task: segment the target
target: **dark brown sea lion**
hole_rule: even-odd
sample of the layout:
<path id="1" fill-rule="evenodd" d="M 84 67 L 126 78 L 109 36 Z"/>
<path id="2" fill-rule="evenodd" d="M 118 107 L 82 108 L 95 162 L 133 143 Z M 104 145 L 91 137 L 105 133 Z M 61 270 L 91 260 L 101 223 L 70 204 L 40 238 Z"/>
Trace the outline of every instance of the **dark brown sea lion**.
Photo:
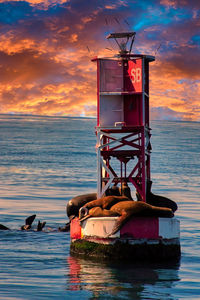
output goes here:
<path id="1" fill-rule="evenodd" d="M 31 229 L 31 226 L 33 222 L 35 219 L 36 215 L 31 215 L 33 216 L 28 216 L 30 217 L 26 218 L 25 223 L 25 225 L 21 226 L 21 230 L 27 230 Z"/>
<path id="2" fill-rule="evenodd" d="M 147 194 L 147 200 L 146 198 L 147 203 L 151 204 L 152 205 L 162 207 L 166 207 L 171 208 L 174 213 L 178 208 L 177 204 L 172 200 L 166 197 L 158 195 L 156 195 L 150 192 L 150 193 Z"/>
<path id="3" fill-rule="evenodd" d="M 82 206 L 88 202 L 92 201 L 93 200 L 97 199 L 97 194 L 95 193 L 91 193 L 89 194 L 85 194 L 77 196 L 73 198 L 68 201 L 66 209 L 67 215 L 70 220 L 79 215 L 79 210 Z"/>
<path id="4" fill-rule="evenodd" d="M 126 201 L 131 200 L 125 196 L 107 196 L 89 202 L 84 205 L 83 207 L 85 207 L 89 209 L 94 207 L 98 207 L 98 206 L 102 208 L 103 209 L 109 209 L 115 204 L 122 201 Z"/>
<path id="5" fill-rule="evenodd" d="M 163 207 L 171 208 L 174 213 L 178 208 L 177 204 L 172 200 L 166 197 L 158 195 L 153 194 L 151 191 L 152 181 L 148 180 L 147 183 L 147 187 L 146 202 L 154 206 Z M 141 198 L 140 196 L 137 192 L 136 194 L 137 198 L 140 202 Z"/>

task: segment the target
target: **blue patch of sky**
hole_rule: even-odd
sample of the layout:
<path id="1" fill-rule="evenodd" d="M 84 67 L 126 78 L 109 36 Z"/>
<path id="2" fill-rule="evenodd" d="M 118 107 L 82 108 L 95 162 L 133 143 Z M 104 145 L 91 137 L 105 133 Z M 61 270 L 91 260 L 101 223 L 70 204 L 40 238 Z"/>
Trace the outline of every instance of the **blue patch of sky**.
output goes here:
<path id="1" fill-rule="evenodd" d="M 19 1 L 21 2 L 10 2 L 0 3 L 0 22 L 6 24 L 11 25 L 16 24 L 19 20 L 29 18 L 32 13 L 32 8 L 29 3 L 28 3 L 24 1 Z"/>
<path id="2" fill-rule="evenodd" d="M 0 23 L 11 25 L 17 24 L 19 21 L 24 20 L 31 19 L 39 17 L 44 17 L 58 16 L 61 14 L 66 12 L 67 7 L 63 7 L 60 5 L 50 5 L 48 9 L 44 9 L 44 10 L 38 7 L 31 6 L 28 2 L 24 1 L 20 1 L 18 2 L 4 2 L 0 3 Z"/>
<path id="3" fill-rule="evenodd" d="M 149 1 L 147 0 L 145 1 L 141 1 L 137 3 L 129 3 L 130 7 L 133 12 L 138 12 L 137 14 L 133 13 L 135 14 L 130 18 L 129 17 L 129 22 L 133 23 L 133 19 L 134 21 L 134 30 L 138 31 L 151 26 L 156 25 L 162 26 L 163 25 L 168 25 L 172 24 L 176 22 L 183 21 L 191 18 L 193 14 L 192 10 L 189 10 L 184 8 L 180 8 L 176 9 L 172 7 L 170 8 L 166 8 L 165 6 L 153 4 Z"/>
<path id="4" fill-rule="evenodd" d="M 200 35 L 195 35 L 191 37 L 191 41 L 190 44 L 195 44 L 200 45 Z"/>

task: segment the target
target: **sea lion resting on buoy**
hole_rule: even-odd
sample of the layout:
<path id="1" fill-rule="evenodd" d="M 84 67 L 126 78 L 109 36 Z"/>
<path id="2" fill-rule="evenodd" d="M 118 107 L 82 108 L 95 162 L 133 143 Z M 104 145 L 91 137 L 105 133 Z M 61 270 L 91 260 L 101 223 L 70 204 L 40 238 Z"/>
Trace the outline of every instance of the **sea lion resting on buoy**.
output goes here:
<path id="1" fill-rule="evenodd" d="M 112 235 L 118 231 L 125 222 L 127 222 L 130 217 L 134 215 L 135 216 L 161 217 L 173 217 L 173 211 L 169 208 L 159 207 L 153 206 L 144 202 L 140 201 L 134 201 L 128 200 L 126 201 L 118 199 L 120 201 L 109 208 L 111 209 L 104 209 L 103 206 L 106 202 L 107 204 L 108 199 L 104 199 L 110 197 L 114 198 L 118 196 L 109 196 L 97 200 L 99 201 L 93 201 L 85 205 L 83 209 L 91 208 L 90 209 L 87 216 L 85 212 L 83 218 L 80 213 L 80 221 L 82 221 L 90 217 L 116 216 L 119 215 L 119 217 L 112 231 L 108 236 Z M 97 202 L 101 203 L 101 206 L 94 210 L 94 208 L 97 208 Z M 109 205 L 112 201 L 109 198 Z M 124 198 L 122 197 L 117 197 L 120 198 Z M 117 199 L 114 200 L 117 201 Z"/>
<path id="2" fill-rule="evenodd" d="M 131 201 L 130 199 L 125 196 L 116 196 L 112 195 L 114 196 L 106 196 L 89 202 L 82 206 L 79 210 L 79 217 L 80 221 L 82 221 L 87 218 L 92 217 L 114 216 L 119 215 L 117 214 L 112 214 L 111 210 L 109 210 L 112 206 L 119 202 L 124 201 Z M 89 214 L 88 211 L 88 210 L 90 210 Z"/>
<path id="3" fill-rule="evenodd" d="M 112 195 L 117 196 L 121 196 L 119 188 L 117 185 L 113 185 L 112 187 L 107 189 L 105 192 L 105 196 L 109 196 Z"/>
<path id="4" fill-rule="evenodd" d="M 127 183 L 128 182 L 122 182 L 122 184 L 119 190 L 120 190 L 120 195 L 128 197 L 130 200 L 133 200 L 131 194 L 131 190 Z"/>
<path id="5" fill-rule="evenodd" d="M 147 195 L 146 199 L 147 203 L 148 203 L 154 206 L 162 207 L 166 207 L 171 208 L 174 213 L 178 208 L 177 204 L 172 200 L 166 197 L 158 195 L 156 195 L 151 192 L 150 191 Z"/>
<path id="6" fill-rule="evenodd" d="M 166 217 L 170 218 L 174 216 L 173 212 L 170 208 L 160 207 L 153 206 L 147 203 L 140 201 L 142 202 L 134 201 L 127 201 L 123 202 L 120 202 L 112 206 L 110 210 L 113 212 L 118 213 L 120 216 L 117 221 L 112 231 L 109 235 L 109 236 L 115 233 L 120 229 L 122 225 L 128 221 L 130 217 L 134 215 L 135 216 L 156 217 Z"/>
<path id="7" fill-rule="evenodd" d="M 154 206 L 163 207 L 171 208 L 174 213 L 178 208 L 177 204 L 172 200 L 166 197 L 158 195 L 153 194 L 151 191 L 152 181 L 148 179 L 147 184 L 146 202 L 146 203 L 150 204 Z M 136 195 L 139 202 L 141 199 L 141 198 L 139 194 L 140 193 L 136 193 Z"/>
<path id="8" fill-rule="evenodd" d="M 94 207 L 98 207 L 98 206 L 102 208 L 103 209 L 109 209 L 115 204 L 122 201 L 126 201 L 131 200 L 125 196 L 116 196 L 112 195 L 114 196 L 106 196 L 89 202 L 82 206 L 89 209 Z"/>
<path id="9" fill-rule="evenodd" d="M 79 209 L 87 203 L 97 199 L 97 193 L 88 193 L 90 194 L 85 194 L 77 196 L 73 198 L 68 201 L 66 209 L 67 215 L 70 220 L 70 221 L 75 217 L 79 215 Z M 112 195 L 116 196 L 120 196 L 119 189 L 117 186 L 112 186 L 112 187 L 107 189 L 105 193 L 106 195 L 107 196 Z M 68 227 L 68 224 L 67 225 Z"/>
<path id="10" fill-rule="evenodd" d="M 70 220 L 70 221 L 75 217 L 79 215 L 79 210 L 82 206 L 88 202 L 89 202 L 93 200 L 97 199 L 97 194 L 95 193 L 91 193 L 89 194 L 85 194 L 77 196 L 73 198 L 68 201 L 66 209 L 67 215 Z"/>

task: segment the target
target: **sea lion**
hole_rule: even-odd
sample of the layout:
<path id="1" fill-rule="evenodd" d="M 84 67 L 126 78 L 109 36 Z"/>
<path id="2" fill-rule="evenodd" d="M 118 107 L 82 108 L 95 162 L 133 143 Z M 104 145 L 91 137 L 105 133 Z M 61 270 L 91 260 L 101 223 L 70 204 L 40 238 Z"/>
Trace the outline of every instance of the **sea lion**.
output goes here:
<path id="1" fill-rule="evenodd" d="M 172 200 L 166 197 L 158 195 L 153 194 L 151 191 L 152 181 L 148 180 L 147 183 L 146 203 L 150 204 L 154 206 L 163 207 L 171 208 L 174 213 L 178 208 L 177 204 Z M 140 193 L 136 193 L 136 195 L 139 202 L 141 199 L 141 198 L 139 194 Z"/>
<path id="2" fill-rule="evenodd" d="M 32 228 L 32 224 L 36 217 L 36 215 L 31 215 L 33 216 L 29 216 L 25 221 L 25 225 L 21 226 L 20 230 L 25 230 L 27 231 Z M 46 224 L 46 222 L 41 222 L 39 219 L 37 226 L 37 228 L 33 231 L 42 231 Z M 64 227 L 60 227 L 59 226 L 58 231 L 63 231 L 65 232 L 70 230 L 70 222 L 68 222 Z M 11 229 L 2 224 L 0 224 L 0 230 L 11 230 Z"/>
<path id="3" fill-rule="evenodd" d="M 128 221 L 131 216 L 136 216 L 157 217 L 166 217 L 170 218 L 174 216 L 173 212 L 170 208 L 160 207 L 153 206 L 147 203 L 140 201 L 125 201 L 123 202 L 119 202 L 111 207 L 110 209 L 111 211 L 119 214 L 120 216 L 117 221 L 112 231 L 109 235 L 109 236 L 114 234 L 120 229 L 122 225 Z"/>
<path id="4" fill-rule="evenodd" d="M 33 216 L 28 216 L 30 217 L 26 218 L 25 223 L 25 225 L 21 226 L 21 230 L 27 230 L 31 229 L 31 226 L 33 222 L 35 219 L 36 215 L 31 215 Z"/>
<path id="5" fill-rule="evenodd" d="M 121 196 L 125 196 L 129 198 L 131 200 L 133 200 L 131 194 L 131 190 L 127 183 L 128 182 L 122 182 L 122 184 L 120 188 L 120 194 Z"/>
<path id="6" fill-rule="evenodd" d="M 100 198 L 89 202 L 82 206 L 87 208 L 89 208 L 88 209 L 99 206 L 100 207 L 103 209 L 109 209 L 115 204 L 122 201 L 126 201 L 131 200 L 125 196 L 107 196 Z"/>
<path id="7" fill-rule="evenodd" d="M 162 207 L 166 207 L 171 208 L 174 213 L 178 208 L 177 204 L 172 200 L 166 197 L 158 195 L 152 194 L 154 193 L 149 192 L 147 195 L 147 200 L 146 198 L 147 203 L 148 203 L 154 206 Z"/>
<path id="8" fill-rule="evenodd" d="M 91 193 L 89 194 L 85 194 L 77 196 L 73 198 L 68 201 L 66 209 L 67 215 L 70 220 L 77 216 L 78 216 L 80 207 L 81 207 L 88 202 L 92 201 L 93 200 L 97 199 L 97 194 L 95 193 Z"/>
<path id="9" fill-rule="evenodd" d="M 10 230 L 10 229 L 2 224 L 0 224 L 0 230 Z"/>
<path id="10" fill-rule="evenodd" d="M 108 188 L 105 192 L 105 196 L 109 196 L 112 195 L 117 196 L 121 196 L 120 191 L 118 186 L 114 185 L 110 188 Z"/>

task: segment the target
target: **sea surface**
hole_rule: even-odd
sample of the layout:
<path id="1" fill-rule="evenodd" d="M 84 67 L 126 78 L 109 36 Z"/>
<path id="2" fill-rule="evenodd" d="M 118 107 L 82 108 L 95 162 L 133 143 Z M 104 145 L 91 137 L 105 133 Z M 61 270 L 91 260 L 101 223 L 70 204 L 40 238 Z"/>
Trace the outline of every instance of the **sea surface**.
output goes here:
<path id="1" fill-rule="evenodd" d="M 104 263 L 100 261 L 96 262 L 70 256 L 70 238 L 69 233 L 57 232 L 58 226 L 64 226 L 68 220 L 66 214 L 66 204 L 69 199 L 77 195 L 96 191 L 96 152 L 95 119 L 79 118 L 19 116 L 0 115 L 0 223 L 12 229 L 8 231 L 0 231 L 0 299 L 174 299 L 200 299 L 200 123 L 195 122 L 151 121 L 152 135 L 152 150 L 151 169 L 153 184 L 152 191 L 157 194 L 166 196 L 176 201 L 179 208 L 175 215 L 181 221 L 181 247 L 182 255 L 179 263 L 151 264 Z M 33 214 L 37 214 L 32 231 L 26 232 L 19 230 L 26 218 Z M 35 232 L 38 220 L 47 222 L 43 232 Z"/>

